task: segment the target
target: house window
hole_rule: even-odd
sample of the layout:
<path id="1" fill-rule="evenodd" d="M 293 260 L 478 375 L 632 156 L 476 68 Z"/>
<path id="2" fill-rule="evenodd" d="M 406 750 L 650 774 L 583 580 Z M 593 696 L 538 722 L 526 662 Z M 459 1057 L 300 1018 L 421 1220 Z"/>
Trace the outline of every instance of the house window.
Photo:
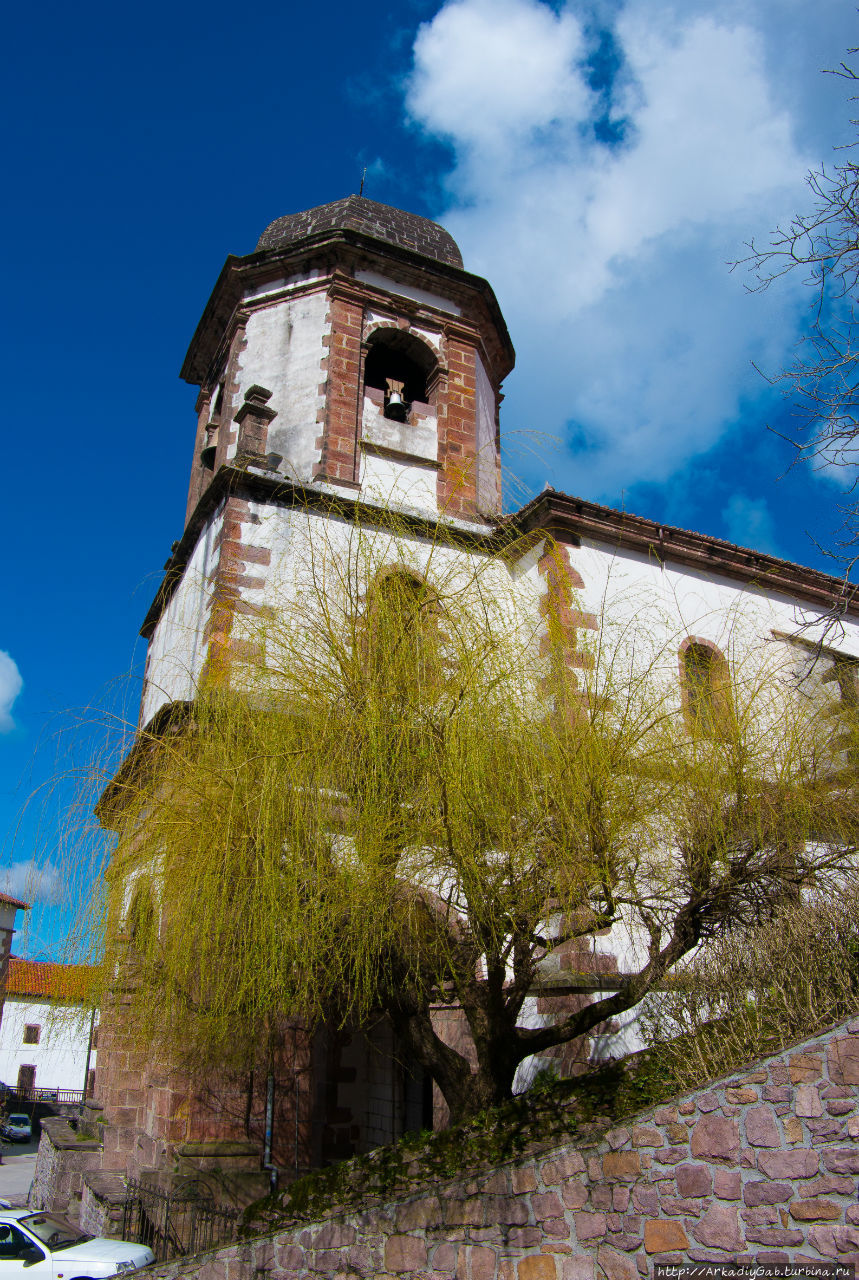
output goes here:
<path id="1" fill-rule="evenodd" d="M 41 1026 L 37 1024 L 28 1024 L 24 1026 L 23 1041 L 24 1044 L 37 1045 L 40 1041 Z"/>
<path id="2" fill-rule="evenodd" d="M 703 738 L 723 739 L 729 736 L 733 718 L 729 667 L 723 654 L 709 642 L 689 639 L 681 648 L 680 657 L 681 688 L 683 707 L 690 733 Z"/>

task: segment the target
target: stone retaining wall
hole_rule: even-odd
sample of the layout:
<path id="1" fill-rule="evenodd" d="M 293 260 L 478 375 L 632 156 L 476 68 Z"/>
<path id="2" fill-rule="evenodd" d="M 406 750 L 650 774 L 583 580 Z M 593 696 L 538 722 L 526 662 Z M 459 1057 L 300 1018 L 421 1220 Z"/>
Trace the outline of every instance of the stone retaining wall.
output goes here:
<path id="1" fill-rule="evenodd" d="M 101 1167 L 102 1146 L 99 1140 L 84 1138 L 62 1117 L 46 1118 L 41 1121 L 42 1132 L 29 1201 L 31 1209 L 47 1209 L 77 1219 L 85 1175 Z"/>
<path id="2" fill-rule="evenodd" d="M 653 1263 L 746 1261 L 772 1265 L 809 1259 L 859 1262 L 859 1022 L 858 1018 L 747 1070 L 616 1126 L 595 1146 L 562 1145 L 547 1153 L 510 1162 L 479 1177 L 436 1185 L 386 1205 L 340 1213 L 187 1261 L 153 1266 L 150 1275 L 173 1278 L 192 1274 L 204 1280 L 252 1280 L 263 1271 L 283 1280 L 302 1280 L 309 1276 L 399 1277 L 406 1280 L 630 1280 L 651 1274 Z"/>

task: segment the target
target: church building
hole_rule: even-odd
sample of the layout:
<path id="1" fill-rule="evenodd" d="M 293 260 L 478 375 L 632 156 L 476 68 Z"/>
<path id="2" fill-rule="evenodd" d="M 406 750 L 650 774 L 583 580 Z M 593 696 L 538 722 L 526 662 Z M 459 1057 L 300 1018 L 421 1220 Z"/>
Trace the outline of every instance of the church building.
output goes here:
<path id="1" fill-rule="evenodd" d="M 504 510 L 501 485 L 500 418 L 503 382 L 514 366 L 514 349 L 491 284 L 466 270 L 454 239 L 439 225 L 412 214 L 352 195 L 319 208 L 278 218 L 265 229 L 252 253 L 227 257 L 185 357 L 180 375 L 199 390 L 185 521 L 141 630 L 148 645 L 139 727 L 151 737 L 167 729 L 176 706 L 192 703 L 201 680 L 254 658 L 253 618 L 286 610 L 301 585 L 295 565 L 321 546 L 347 554 L 350 529 L 389 529 L 395 511 L 398 562 L 418 577 L 442 529 L 474 563 L 488 563 L 538 638 L 555 619 L 563 662 L 572 679 L 587 670 L 606 609 L 676 631 L 676 703 L 695 699 L 742 635 L 784 650 L 801 667 L 812 645 L 833 700 L 854 698 L 859 652 L 859 618 L 833 577 L 713 538 L 667 526 L 548 488 L 517 511 Z M 427 1079 L 404 1068 L 384 1024 L 365 1034 L 322 1031 L 296 1056 L 276 1087 L 268 1140 L 259 1080 L 245 1098 L 197 1094 L 111 1040 L 109 1011 L 102 1015 L 96 1093 L 104 1121 L 103 1171 L 135 1177 L 164 1168 L 257 1174 L 265 1158 L 285 1179 L 444 1119 Z M 622 944 L 610 936 L 597 939 L 589 958 L 595 987 L 623 966 Z M 635 1048 L 634 1018 L 616 1034 Z M 835 610 L 843 620 L 835 631 L 823 623 Z M 111 804 L 102 802 L 103 821 L 113 825 Z"/>

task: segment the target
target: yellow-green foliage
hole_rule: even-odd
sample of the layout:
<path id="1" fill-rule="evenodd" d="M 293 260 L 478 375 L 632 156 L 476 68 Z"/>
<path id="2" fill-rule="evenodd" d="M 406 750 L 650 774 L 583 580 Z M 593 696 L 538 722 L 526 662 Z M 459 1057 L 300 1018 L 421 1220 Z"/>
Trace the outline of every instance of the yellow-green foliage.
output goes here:
<path id="1" fill-rule="evenodd" d="M 512 1044 L 519 1012 L 545 954 L 560 941 L 618 922 L 644 940 L 644 955 L 622 1008 L 635 1003 L 685 952 L 735 920 L 764 918 L 783 885 L 846 874 L 857 831 L 852 789 L 832 786 L 831 726 L 809 714 L 802 694 L 759 654 L 744 673 L 737 665 L 718 734 L 691 732 L 677 700 L 677 636 L 638 643 L 635 631 L 602 619 L 583 673 L 546 661 L 498 561 L 481 562 L 457 546 L 422 546 L 405 556 L 393 529 L 367 534 L 340 524 L 334 550 L 308 542 L 305 560 L 290 563 L 287 611 L 237 617 L 235 635 L 244 639 L 242 662 L 213 665 L 192 704 L 175 705 L 142 735 L 100 804 L 100 816 L 119 833 L 104 892 L 84 913 L 82 934 L 101 961 L 101 997 L 123 995 L 126 1031 L 156 1054 L 181 1054 L 187 1067 L 246 1066 L 261 1045 L 275 1045 L 286 1020 L 363 1019 L 377 1008 L 426 1011 L 431 1000 L 462 1003 L 476 1037 Z M 524 1038 L 510 1050 L 502 1094 L 529 1048 Z M 462 1106 L 472 1110 L 496 1095 L 485 1091 Z M 588 1029 L 572 1023 L 553 1043 Z"/>

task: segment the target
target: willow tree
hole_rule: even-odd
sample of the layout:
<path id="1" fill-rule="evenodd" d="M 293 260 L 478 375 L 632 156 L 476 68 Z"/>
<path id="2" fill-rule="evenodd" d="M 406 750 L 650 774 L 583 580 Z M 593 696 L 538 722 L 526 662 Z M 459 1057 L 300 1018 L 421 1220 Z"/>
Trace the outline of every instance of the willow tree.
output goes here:
<path id="1" fill-rule="evenodd" d="M 852 785 L 837 777 L 827 721 L 808 714 L 807 698 L 762 659 L 720 681 L 705 719 L 706 686 L 683 709 L 677 691 L 677 644 L 667 629 L 662 646 L 606 619 L 577 678 L 530 633 L 498 561 L 478 571 L 464 554 L 437 550 L 415 567 L 392 537 L 384 551 L 315 553 L 285 617 L 244 620 L 257 631 L 243 666 L 202 684 L 194 703 L 168 706 L 145 732 L 102 801 L 102 814 L 120 830 L 97 933 L 107 986 L 134 970 L 124 989 L 134 1036 L 169 1055 L 182 1042 L 198 1070 L 239 1061 L 292 1020 L 309 1029 L 325 1018 L 357 1024 L 386 1013 L 405 1049 L 433 1076 L 456 1120 L 509 1097 L 519 1063 L 587 1034 L 644 999 L 685 955 L 737 922 L 754 923 L 806 884 L 832 884 L 849 873 L 858 832 Z M 541 988 L 554 951 L 616 925 L 631 939 L 617 989 L 537 1025 L 526 1004 Z M 433 1011 L 445 1005 L 461 1009 L 474 1045 L 470 1059 L 443 1041 Z"/>

